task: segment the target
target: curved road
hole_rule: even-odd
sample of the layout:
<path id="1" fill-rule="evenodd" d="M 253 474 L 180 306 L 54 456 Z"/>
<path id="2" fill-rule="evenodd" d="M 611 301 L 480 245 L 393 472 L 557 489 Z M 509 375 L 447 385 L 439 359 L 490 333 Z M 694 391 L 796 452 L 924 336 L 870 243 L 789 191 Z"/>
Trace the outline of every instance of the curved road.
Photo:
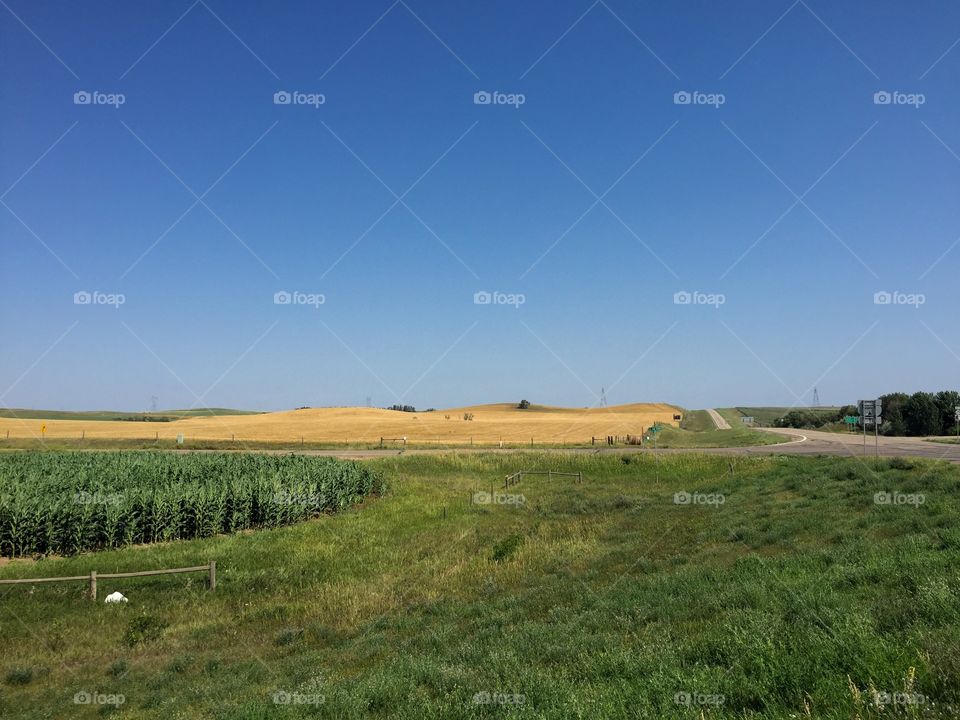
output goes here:
<path id="1" fill-rule="evenodd" d="M 871 457 L 875 454 L 885 457 L 902 456 L 922 457 L 960 463 L 960 444 L 937 443 L 917 438 L 899 438 L 881 437 L 877 439 L 868 434 L 865 447 L 862 434 L 853 433 L 836 433 L 811 430 L 755 428 L 762 431 L 791 437 L 789 441 L 774 445 L 722 448 L 662 448 L 657 451 L 649 448 L 632 446 L 616 447 L 549 449 L 502 449 L 485 447 L 467 448 L 417 448 L 404 451 L 383 449 L 331 450 L 316 450 L 294 451 L 295 454 L 361 459 L 367 459 L 402 454 L 481 453 L 553 452 L 562 453 L 600 454 L 653 453 L 698 453 L 740 455 L 780 455 L 784 454 Z M 258 451 L 288 454 L 292 451 Z M 195 452 L 214 452 L 199 450 Z"/>

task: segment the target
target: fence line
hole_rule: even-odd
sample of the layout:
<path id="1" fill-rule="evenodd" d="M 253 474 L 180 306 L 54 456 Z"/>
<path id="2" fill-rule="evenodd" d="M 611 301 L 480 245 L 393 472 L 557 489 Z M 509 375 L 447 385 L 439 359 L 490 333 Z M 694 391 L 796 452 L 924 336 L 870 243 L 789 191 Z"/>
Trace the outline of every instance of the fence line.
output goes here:
<path id="1" fill-rule="evenodd" d="M 511 485 L 518 484 L 522 479 L 523 475 L 547 475 L 548 480 L 552 480 L 553 476 L 564 476 L 577 478 L 577 482 L 582 482 L 582 471 L 574 472 L 564 472 L 548 470 L 546 471 L 522 471 L 522 470 L 510 475 L 506 476 L 504 482 L 504 488 L 506 489 Z"/>
<path id="2" fill-rule="evenodd" d="M 216 589 L 216 561 L 212 560 L 206 565 L 167 569 L 143 571 L 99 574 L 93 569 L 88 575 L 38 578 L 0 579 L 0 585 L 9 584 L 28 584 L 54 582 L 83 581 L 89 581 L 89 597 L 95 600 L 97 596 L 97 579 L 108 579 L 151 576 L 206 571 L 208 575 L 208 589 L 212 591 Z"/>

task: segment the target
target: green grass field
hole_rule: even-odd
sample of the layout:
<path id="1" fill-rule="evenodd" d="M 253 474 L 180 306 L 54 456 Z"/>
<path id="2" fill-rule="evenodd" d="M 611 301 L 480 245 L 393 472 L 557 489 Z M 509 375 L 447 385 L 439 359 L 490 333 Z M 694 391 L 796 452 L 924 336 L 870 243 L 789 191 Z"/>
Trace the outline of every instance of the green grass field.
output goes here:
<path id="1" fill-rule="evenodd" d="M 682 421 L 680 425 L 681 429 L 693 432 L 701 432 L 715 430 L 715 425 L 706 410 L 690 410 L 684 412 Z"/>
<path id="2" fill-rule="evenodd" d="M 927 461 L 667 455 L 657 465 L 651 455 L 506 455 L 401 456 L 373 461 L 391 486 L 388 494 L 353 510 L 283 528 L 0 566 L 0 578 L 103 573 L 219 562 L 219 588 L 208 593 L 199 577 L 189 575 L 100 581 L 100 597 L 119 589 L 130 601 L 115 607 L 83 598 L 84 583 L 0 587 L 0 715 L 4 718 L 213 718 L 225 720 L 272 718 L 805 718 L 956 717 L 960 709 L 960 467 Z M 472 491 L 494 489 L 508 472 L 546 468 L 584 472 L 584 483 L 528 476 L 495 504 L 470 504 Z M 874 494 L 891 492 L 899 502 L 877 504 Z M 122 705 L 76 704 L 91 697 Z"/>
<path id="3" fill-rule="evenodd" d="M 740 422 L 740 418 L 744 416 L 754 416 L 756 424 L 765 427 L 772 427 L 777 419 L 783 416 L 791 410 L 799 410 L 817 413 L 832 414 L 840 410 L 840 406 L 822 406 L 818 407 L 742 407 L 718 409 L 719 413 L 733 425 Z"/>
<path id="4" fill-rule="evenodd" d="M 776 444 L 789 441 L 789 437 L 754 430 L 726 417 L 731 424 L 731 430 L 718 430 L 705 410 L 688 412 L 680 429 L 665 425 L 657 439 L 657 447 L 664 448 L 687 449 L 729 447 L 744 447 Z M 688 423 L 686 418 L 693 416 Z"/>

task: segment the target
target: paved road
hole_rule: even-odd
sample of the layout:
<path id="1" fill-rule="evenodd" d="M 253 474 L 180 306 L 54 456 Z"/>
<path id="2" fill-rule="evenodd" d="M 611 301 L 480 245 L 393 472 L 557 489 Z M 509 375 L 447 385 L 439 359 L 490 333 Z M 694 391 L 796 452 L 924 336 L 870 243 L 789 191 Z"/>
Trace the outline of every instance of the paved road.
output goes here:
<path id="1" fill-rule="evenodd" d="M 707 409 L 706 411 L 710 416 L 718 430 L 722 430 L 731 429 L 731 427 L 727 421 L 714 409 Z"/>
<path id="2" fill-rule="evenodd" d="M 918 438 L 894 437 L 875 437 L 867 434 L 865 444 L 863 435 L 858 433 L 838 433 L 810 430 L 780 429 L 774 430 L 757 428 L 766 432 L 774 432 L 792 436 L 797 440 L 786 445 L 766 446 L 768 450 L 775 453 L 839 455 L 871 456 L 876 455 L 887 457 L 898 456 L 913 456 L 947 460 L 960 464 L 960 444 L 937 443 Z M 752 452 L 761 452 L 766 448 L 745 448 Z"/>
<path id="3" fill-rule="evenodd" d="M 845 457 L 866 455 L 870 458 L 876 454 L 883 457 L 902 456 L 915 456 L 960 463 L 960 444 L 935 443 L 916 438 L 874 438 L 868 435 L 865 449 L 862 435 L 854 433 L 835 433 L 806 430 L 756 428 L 763 431 L 789 436 L 790 441 L 774 445 L 726 448 L 661 449 L 657 452 L 669 454 L 697 452 L 732 455 L 779 455 L 783 454 L 836 456 Z M 451 453 L 504 453 L 545 452 L 595 454 L 622 454 L 638 452 L 652 453 L 652 449 L 633 446 L 617 447 L 545 449 L 449 448 L 420 448 L 401 451 L 395 449 L 347 450 L 306 450 L 295 454 L 359 459 L 367 459 L 405 454 L 413 455 Z"/>

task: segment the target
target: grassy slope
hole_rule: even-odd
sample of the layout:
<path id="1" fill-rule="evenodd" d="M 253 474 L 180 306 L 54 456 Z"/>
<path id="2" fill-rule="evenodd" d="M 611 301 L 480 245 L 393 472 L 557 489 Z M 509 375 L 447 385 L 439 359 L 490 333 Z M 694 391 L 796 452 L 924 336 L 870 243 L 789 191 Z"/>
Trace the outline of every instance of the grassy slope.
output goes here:
<path id="1" fill-rule="evenodd" d="M 927 696 L 926 717 L 953 717 L 960 706 L 960 579 L 960 468 L 944 464 L 801 458 L 734 458 L 681 455 L 661 457 L 658 485 L 653 457 L 527 456 L 414 456 L 376 461 L 392 481 L 392 493 L 360 510 L 271 531 L 0 567 L 0 576 L 58 575 L 219 562 L 219 588 L 211 595 L 191 576 L 100 582 L 101 595 L 119 589 L 131 599 L 128 605 L 108 606 L 82 599 L 82 584 L 0 587 L 1 717 L 95 717 L 99 708 L 71 703 L 81 689 L 125 695 L 124 718 L 439 717 L 700 717 L 698 709 L 675 705 L 676 692 L 723 694 L 724 704 L 702 708 L 707 718 L 803 717 L 805 701 L 816 718 L 852 718 L 857 707 L 847 684 L 898 692 L 915 666 L 915 691 Z M 515 470 L 539 467 L 584 471 L 584 484 L 530 478 L 511 490 L 526 497 L 524 507 L 467 505 L 468 492 Z M 129 625 L 144 614 L 170 624 L 159 639 L 128 647 L 122 640 Z M 874 505 L 874 492 L 892 490 L 927 493 L 920 507 Z M 321 706 L 273 706 L 277 690 L 325 695 Z M 524 694 L 524 705 L 475 705 L 473 695 L 481 691 Z M 673 492 L 725 493 L 720 506 L 673 504 Z M 889 717 L 866 708 L 860 717 Z"/>
<path id="2" fill-rule="evenodd" d="M 715 425 L 706 410 L 692 410 L 684 412 L 681 424 L 681 429 L 693 432 L 702 432 L 715 429 Z"/>
<path id="3" fill-rule="evenodd" d="M 686 449 L 728 447 L 742 447 L 777 444 L 788 441 L 789 438 L 776 434 L 760 432 L 746 427 L 733 426 L 730 430 L 719 430 L 713 429 L 700 432 L 692 432 L 668 427 L 663 429 L 658 439 L 657 446 L 663 448 L 681 448 Z"/>
<path id="4" fill-rule="evenodd" d="M 658 446 L 666 448 L 686 448 L 690 449 L 716 447 L 738 447 L 775 444 L 788 440 L 788 438 L 755 431 L 742 425 L 735 410 L 723 409 L 718 411 L 731 425 L 731 430 L 717 430 L 708 413 L 704 410 L 685 411 L 683 421 L 680 429 L 665 426 L 658 439 Z"/>
<path id="5" fill-rule="evenodd" d="M 839 410 L 839 406 L 823 406 L 819 407 L 798 407 L 794 408 L 786 407 L 742 407 L 721 409 L 720 411 L 728 421 L 733 417 L 732 413 L 736 413 L 735 417 L 750 416 L 754 417 L 757 424 L 767 427 L 772 426 L 775 420 L 781 417 L 791 410 L 798 410 L 814 412 L 822 411 L 826 413 L 834 413 Z M 730 416 L 723 413 L 731 412 Z"/>

